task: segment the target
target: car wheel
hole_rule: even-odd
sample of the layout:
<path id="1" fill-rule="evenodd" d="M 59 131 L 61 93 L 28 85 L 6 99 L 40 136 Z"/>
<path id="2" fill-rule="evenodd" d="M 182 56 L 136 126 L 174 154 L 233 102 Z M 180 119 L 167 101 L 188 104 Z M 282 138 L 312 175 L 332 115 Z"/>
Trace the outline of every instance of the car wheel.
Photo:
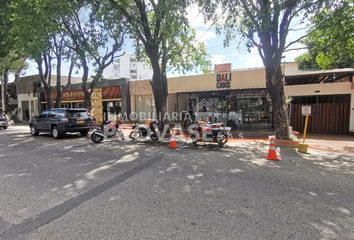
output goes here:
<path id="1" fill-rule="evenodd" d="M 80 132 L 81 136 L 87 136 L 88 132 L 89 131 L 82 131 Z"/>
<path id="2" fill-rule="evenodd" d="M 9 127 L 6 126 L 4 127 L 3 128 L 3 129 L 7 129 Z"/>
<path id="3" fill-rule="evenodd" d="M 32 136 L 38 136 L 39 134 L 39 133 L 36 129 L 34 125 L 31 125 L 30 127 L 30 131 Z"/>
<path id="4" fill-rule="evenodd" d="M 61 138 L 61 135 L 57 127 L 55 125 L 52 129 L 52 134 L 55 139 L 57 139 Z"/>

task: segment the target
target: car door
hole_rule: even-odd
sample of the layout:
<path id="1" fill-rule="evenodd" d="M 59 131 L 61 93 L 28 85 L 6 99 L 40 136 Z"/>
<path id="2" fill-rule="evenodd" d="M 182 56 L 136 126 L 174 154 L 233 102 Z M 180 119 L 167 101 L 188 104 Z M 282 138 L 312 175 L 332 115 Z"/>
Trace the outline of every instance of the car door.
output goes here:
<path id="1" fill-rule="evenodd" d="M 45 120 L 47 119 L 48 111 L 43 111 L 39 116 L 36 121 L 36 124 L 37 130 L 45 130 Z"/>

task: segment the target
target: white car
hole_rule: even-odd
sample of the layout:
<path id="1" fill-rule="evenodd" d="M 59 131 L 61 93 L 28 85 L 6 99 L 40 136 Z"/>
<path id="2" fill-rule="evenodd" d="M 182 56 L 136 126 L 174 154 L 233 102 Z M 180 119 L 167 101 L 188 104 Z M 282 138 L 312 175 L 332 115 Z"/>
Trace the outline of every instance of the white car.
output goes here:
<path id="1" fill-rule="evenodd" d="M 0 116 L 0 127 L 4 129 L 7 129 L 8 127 L 8 122 L 7 122 L 5 117 L 4 116 Z"/>

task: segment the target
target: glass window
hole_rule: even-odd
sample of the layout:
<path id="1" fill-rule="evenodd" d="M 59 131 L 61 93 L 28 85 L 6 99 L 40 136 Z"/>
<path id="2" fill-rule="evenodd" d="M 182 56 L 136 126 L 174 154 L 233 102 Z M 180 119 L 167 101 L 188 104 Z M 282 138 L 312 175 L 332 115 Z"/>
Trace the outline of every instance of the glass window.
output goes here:
<path id="1" fill-rule="evenodd" d="M 55 111 L 50 111 L 49 115 L 51 116 L 49 117 L 56 117 L 58 118 L 65 117 L 65 110 L 57 110 Z"/>
<path id="2" fill-rule="evenodd" d="M 155 119 L 156 117 L 155 110 L 155 106 L 154 97 L 151 95 L 143 95 L 141 96 L 135 96 L 135 112 L 137 113 L 139 122 L 140 121 L 144 121 L 147 119 Z"/>
<path id="3" fill-rule="evenodd" d="M 79 117 L 86 118 L 90 117 L 89 113 L 85 111 L 67 111 L 67 116 L 70 117 Z"/>
<path id="4" fill-rule="evenodd" d="M 45 111 L 41 113 L 39 117 L 40 118 L 46 118 L 48 113 L 48 111 Z"/>

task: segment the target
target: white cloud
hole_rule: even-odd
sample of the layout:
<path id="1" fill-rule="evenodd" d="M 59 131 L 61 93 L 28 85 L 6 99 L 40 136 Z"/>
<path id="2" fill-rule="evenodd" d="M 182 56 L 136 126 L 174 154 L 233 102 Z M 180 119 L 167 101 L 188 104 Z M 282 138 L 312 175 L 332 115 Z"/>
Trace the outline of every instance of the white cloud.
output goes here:
<path id="1" fill-rule="evenodd" d="M 189 22 L 191 25 L 191 27 L 204 27 L 206 30 L 210 25 L 212 23 L 204 23 L 204 18 L 202 13 L 200 12 L 199 11 L 198 6 L 195 4 L 194 4 L 187 10 L 188 12 L 188 18 Z"/>
<path id="2" fill-rule="evenodd" d="M 258 51 L 256 48 L 252 48 L 250 53 L 248 53 L 243 57 L 238 58 L 239 61 L 241 61 L 241 68 L 248 68 L 259 67 L 263 67 L 263 62 L 260 56 L 259 55 Z"/>
<path id="3" fill-rule="evenodd" d="M 200 39 L 198 40 L 201 41 L 205 42 L 206 45 L 206 40 L 213 38 L 216 38 L 217 37 L 215 33 L 210 31 L 207 32 L 203 31 L 196 31 L 196 39 Z"/>
<path id="4" fill-rule="evenodd" d="M 218 64 L 222 63 L 222 60 L 227 56 L 223 55 L 215 54 L 216 55 L 212 55 L 212 59 L 211 60 L 214 64 Z"/>

